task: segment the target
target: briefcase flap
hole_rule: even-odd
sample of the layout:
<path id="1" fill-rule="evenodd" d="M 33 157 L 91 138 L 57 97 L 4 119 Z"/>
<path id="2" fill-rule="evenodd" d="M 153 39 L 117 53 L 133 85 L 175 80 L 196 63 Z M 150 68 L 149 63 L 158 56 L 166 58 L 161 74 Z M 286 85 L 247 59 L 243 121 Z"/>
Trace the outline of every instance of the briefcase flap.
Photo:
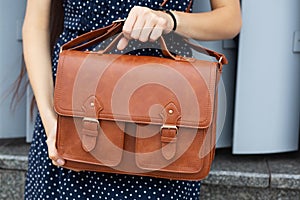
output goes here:
<path id="1" fill-rule="evenodd" d="M 95 52 L 85 52 L 70 50 L 64 50 L 60 55 L 58 69 L 60 72 L 56 78 L 55 103 L 55 109 L 58 114 L 64 116 L 94 118 L 101 120 L 122 121 L 142 124 L 175 125 L 179 127 L 206 128 L 212 123 L 216 85 L 218 81 L 218 63 L 193 59 L 192 58 L 187 61 L 174 60 L 167 58 L 110 54 L 102 54 Z"/>

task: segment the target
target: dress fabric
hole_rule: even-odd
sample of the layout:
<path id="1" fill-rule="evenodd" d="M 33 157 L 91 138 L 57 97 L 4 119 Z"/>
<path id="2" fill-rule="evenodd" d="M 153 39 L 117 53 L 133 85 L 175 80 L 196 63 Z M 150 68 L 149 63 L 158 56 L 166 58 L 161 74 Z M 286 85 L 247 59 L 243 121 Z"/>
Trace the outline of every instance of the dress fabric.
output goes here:
<path id="1" fill-rule="evenodd" d="M 24 195 L 26 200 L 45 199 L 49 199 L 53 200 L 60 199 L 64 200 L 73 199 L 102 199 L 119 200 L 150 199 L 154 200 L 165 199 L 178 199 L 182 200 L 186 199 L 193 200 L 199 199 L 200 191 L 200 181 L 184 181 L 163 179 L 147 177 L 116 174 L 84 171 L 85 172 L 77 172 L 59 167 L 54 166 L 48 156 L 45 131 L 39 114 L 36 119 L 33 138 L 29 155 L 29 162 Z M 58 60 L 59 50 L 62 45 L 82 33 L 86 32 L 109 25 L 115 20 L 125 18 L 130 10 L 135 5 L 146 6 L 155 9 L 159 9 L 160 0 L 64 0 L 64 29 L 59 38 L 55 46 L 52 59 L 53 67 L 53 74 L 54 80 L 56 75 L 56 68 Z M 143 54 L 148 55 L 155 55 L 162 56 L 160 50 L 155 48 L 155 42 L 146 47 L 133 41 L 129 44 L 130 53 L 139 55 Z M 164 8 L 174 10 L 185 11 L 188 5 L 190 0 L 170 0 Z M 183 52 L 189 56 L 190 52 L 185 46 L 179 43 L 173 42 L 170 48 L 177 53 Z"/>

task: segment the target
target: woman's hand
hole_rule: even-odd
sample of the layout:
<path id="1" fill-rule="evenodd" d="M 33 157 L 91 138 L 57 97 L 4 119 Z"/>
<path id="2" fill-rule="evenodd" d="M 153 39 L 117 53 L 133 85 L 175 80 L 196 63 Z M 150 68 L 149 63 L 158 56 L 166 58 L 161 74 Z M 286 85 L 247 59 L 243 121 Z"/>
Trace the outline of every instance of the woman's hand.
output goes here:
<path id="1" fill-rule="evenodd" d="M 134 39 L 138 40 L 142 42 L 152 41 L 156 41 L 163 33 L 168 33 L 172 30 L 174 23 L 171 16 L 164 12 L 160 11 L 156 11 L 146 7 L 134 6 L 129 13 L 128 18 L 127 18 L 123 27 L 123 32 L 124 36 L 119 42 L 117 48 L 120 50 L 122 50 L 127 46 L 130 39 Z"/>
<path id="2" fill-rule="evenodd" d="M 54 117 L 48 117 L 50 118 L 43 120 L 45 121 L 44 126 L 46 131 L 47 137 L 46 144 L 47 142 L 48 150 L 48 155 L 54 165 L 59 166 L 60 166 L 64 165 L 65 161 L 64 160 L 58 153 L 56 147 L 56 143 L 57 125 L 57 120 L 56 116 Z"/>

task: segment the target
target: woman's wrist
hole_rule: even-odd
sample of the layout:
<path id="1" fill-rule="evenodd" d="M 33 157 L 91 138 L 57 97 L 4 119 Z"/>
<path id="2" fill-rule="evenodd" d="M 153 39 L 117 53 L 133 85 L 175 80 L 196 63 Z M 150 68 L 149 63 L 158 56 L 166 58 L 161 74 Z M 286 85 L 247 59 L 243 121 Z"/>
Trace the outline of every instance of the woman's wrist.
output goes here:
<path id="1" fill-rule="evenodd" d="M 158 16 L 159 16 L 165 19 L 166 21 L 166 27 L 164 31 L 164 33 L 168 33 L 172 31 L 174 26 L 174 22 L 171 15 L 169 13 L 168 14 L 166 10 L 160 9 L 162 10 L 157 11 Z"/>
<path id="2" fill-rule="evenodd" d="M 164 11 L 171 17 L 171 23 L 172 25 L 171 26 L 173 31 L 176 31 L 177 25 L 177 20 L 175 14 L 174 15 L 173 11 L 167 10 L 168 11 Z"/>
<path id="3" fill-rule="evenodd" d="M 46 130 L 46 134 L 48 135 L 48 130 L 56 124 L 57 120 L 57 115 L 54 110 L 53 108 L 48 107 L 46 108 L 45 108 L 41 110 L 40 109 L 40 113 L 42 121 L 42 122 Z"/>

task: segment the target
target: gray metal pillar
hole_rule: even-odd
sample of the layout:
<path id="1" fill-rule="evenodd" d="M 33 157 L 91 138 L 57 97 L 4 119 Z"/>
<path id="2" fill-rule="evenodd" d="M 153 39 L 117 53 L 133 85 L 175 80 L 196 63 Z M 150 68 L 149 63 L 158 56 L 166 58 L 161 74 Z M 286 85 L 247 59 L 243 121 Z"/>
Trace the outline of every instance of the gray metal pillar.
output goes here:
<path id="1" fill-rule="evenodd" d="M 299 52 L 300 38 L 300 0 L 242 0 L 243 25 L 240 37 L 237 78 L 236 97 L 234 128 L 233 153 L 240 154 L 249 154 L 272 153 L 293 151 L 298 149 L 299 133 L 300 88 L 300 56 Z"/>
<path id="2" fill-rule="evenodd" d="M 12 98 L 12 93 L 10 89 L 13 83 L 17 78 L 21 66 L 22 56 L 22 47 L 21 36 L 22 24 L 25 11 L 25 7 L 26 1 L 14 0 L 1 0 L 0 13 L 0 42 L 1 46 L 0 51 L 0 138 L 6 138 L 25 137 L 25 98 L 20 102 L 14 111 L 10 110 L 10 105 Z"/>

